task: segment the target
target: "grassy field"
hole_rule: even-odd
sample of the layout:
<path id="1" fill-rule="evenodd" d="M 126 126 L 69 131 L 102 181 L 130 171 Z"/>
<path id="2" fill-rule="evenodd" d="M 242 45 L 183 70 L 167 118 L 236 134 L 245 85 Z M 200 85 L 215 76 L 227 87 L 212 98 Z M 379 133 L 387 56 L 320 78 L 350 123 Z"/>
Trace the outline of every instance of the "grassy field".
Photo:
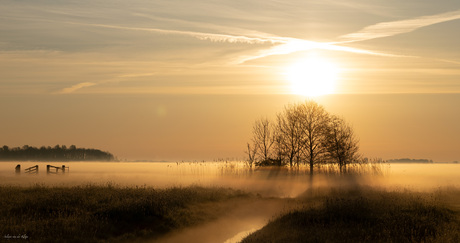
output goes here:
<path id="1" fill-rule="evenodd" d="M 188 185 L 175 187 L 134 186 L 107 184 L 86 184 L 59 186 L 48 184 L 24 185 L 0 185 L 0 241 L 18 242 L 16 238 L 26 239 L 32 242 L 167 242 L 171 239 L 185 239 L 192 242 L 217 242 L 263 227 L 246 238 L 242 242 L 460 242 L 460 187 L 408 187 L 396 187 L 389 185 L 387 181 L 400 179 L 391 175 L 386 180 L 386 167 L 379 165 L 352 165 L 345 174 L 340 174 L 336 167 L 328 166 L 316 168 L 314 180 L 309 180 L 308 170 L 281 168 L 259 168 L 251 171 L 225 163 L 225 167 L 211 167 L 207 165 L 168 165 L 163 172 L 188 171 L 194 175 L 198 172 L 206 175 L 218 173 L 218 187 Z M 76 178 L 67 177 L 37 177 L 13 176 L 15 180 L 36 179 L 56 179 L 67 180 Z M 173 178 L 186 177 L 175 173 L 166 175 Z M 222 227 L 233 230 L 218 233 Z M 216 236 L 206 241 L 205 237 L 212 234 Z M 206 176 L 196 177 L 205 182 Z M 237 225 L 241 220 L 246 223 Z M 424 180 L 429 181 L 425 175 Z"/>
<path id="2" fill-rule="evenodd" d="M 242 243 L 257 242 L 460 242 L 460 223 L 458 203 L 460 202 L 460 191 L 456 189 L 440 189 L 431 193 L 418 193 L 405 190 L 399 191 L 387 191 L 361 187 L 350 189 L 325 189 L 310 193 L 302 199 L 306 205 L 303 209 L 294 210 L 277 218 L 264 227 L 244 239 Z"/>
<path id="3" fill-rule="evenodd" d="M 161 189 L 155 189 L 147 187 L 119 187 L 108 184 L 67 187 L 50 187 L 44 186 L 22 187 L 4 186 L 0 187 L 0 230 L 3 240 L 14 237 L 24 237 L 33 242 L 127 242 L 159 239 L 166 234 L 217 220 L 234 207 L 256 200 L 266 200 L 257 196 L 234 189 L 193 187 Z M 273 220 L 260 230 L 247 237 L 243 242 L 460 242 L 460 226 L 459 207 L 460 191 L 456 189 L 439 189 L 434 192 L 390 191 L 368 187 L 342 188 L 327 187 L 313 189 L 296 198 L 297 209 L 289 211 Z"/>
<path id="4" fill-rule="evenodd" d="M 19 236 L 25 237 L 34 242 L 126 242 L 142 239 L 154 239 L 172 231 L 216 219 L 228 209 L 223 206 L 219 206 L 221 202 L 231 200 L 250 200 L 250 195 L 243 192 L 231 189 L 192 187 L 163 189 L 159 190 L 151 188 L 122 188 L 110 185 L 101 186 L 89 185 L 88 186 L 64 187 L 52 187 L 36 186 L 27 188 L 6 186 L 0 187 L 0 232 L 3 240 Z"/>

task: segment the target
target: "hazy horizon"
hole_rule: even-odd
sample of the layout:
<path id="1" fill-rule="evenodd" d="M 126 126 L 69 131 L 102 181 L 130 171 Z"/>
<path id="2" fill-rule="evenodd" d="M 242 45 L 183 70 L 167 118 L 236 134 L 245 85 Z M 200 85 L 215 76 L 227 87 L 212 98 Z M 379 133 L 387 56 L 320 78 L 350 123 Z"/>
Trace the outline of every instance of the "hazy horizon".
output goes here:
<path id="1" fill-rule="evenodd" d="M 360 143 L 361 152 L 365 157 L 389 159 L 404 158 L 431 159 L 437 162 L 460 161 L 460 52 L 458 48 L 460 41 L 460 2 L 443 1 L 391 1 L 363 3 L 355 0 L 337 1 L 231 1 L 201 1 L 197 2 L 157 1 L 15 1 L 6 0 L 0 7 L 0 99 L 2 106 L 0 122 L 0 146 L 47 146 L 62 145 L 101 149 L 112 153 L 121 160 L 211 160 L 221 158 L 243 158 L 246 144 L 250 139 L 253 122 L 260 117 L 274 117 L 287 104 L 312 98 L 333 114 L 339 115 L 352 124 Z"/>

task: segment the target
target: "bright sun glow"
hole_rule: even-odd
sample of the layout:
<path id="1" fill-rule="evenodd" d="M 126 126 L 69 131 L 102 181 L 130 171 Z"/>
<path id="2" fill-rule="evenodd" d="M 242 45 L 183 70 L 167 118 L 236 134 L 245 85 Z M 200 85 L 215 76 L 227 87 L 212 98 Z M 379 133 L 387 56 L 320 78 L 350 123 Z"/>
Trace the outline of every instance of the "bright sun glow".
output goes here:
<path id="1" fill-rule="evenodd" d="M 338 76 L 338 68 L 332 63 L 319 57 L 312 57 L 303 59 L 289 66 L 286 71 L 286 76 L 291 85 L 291 93 L 313 97 L 332 93 L 335 91 L 335 87 Z"/>

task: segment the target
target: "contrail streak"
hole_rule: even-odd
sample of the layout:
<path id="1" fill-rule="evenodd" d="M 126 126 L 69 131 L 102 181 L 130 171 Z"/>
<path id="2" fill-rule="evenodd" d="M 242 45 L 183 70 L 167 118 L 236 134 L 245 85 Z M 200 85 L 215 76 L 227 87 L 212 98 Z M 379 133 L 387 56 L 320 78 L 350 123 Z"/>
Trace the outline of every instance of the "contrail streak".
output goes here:
<path id="1" fill-rule="evenodd" d="M 460 10 L 455 10 L 457 11 L 448 12 L 440 14 L 428 16 L 423 16 L 404 20 L 388 22 L 384 22 L 369 26 L 368 26 L 357 32 L 344 35 L 339 37 L 339 41 L 344 42 L 356 42 L 361 41 L 392 36 L 405 33 L 411 32 L 420 28 L 425 27 L 431 25 L 453 20 L 460 19 Z"/>
<path id="2" fill-rule="evenodd" d="M 258 44 L 271 43 L 269 44 L 285 43 L 287 38 L 277 37 L 253 37 L 230 35 L 222 34 L 208 33 L 189 31 L 173 30 L 154 28 L 131 27 L 119 26 L 115 25 L 95 24 L 91 24 L 71 22 L 66 23 L 72 24 L 92 26 L 106 28 L 127 30 L 153 32 L 165 34 L 169 34 L 184 35 L 193 37 L 202 40 L 207 40 L 215 42 L 243 43 L 252 44 Z"/>
<path id="3" fill-rule="evenodd" d="M 240 64 L 248 61 L 274 55 L 288 54 L 306 50 L 318 49 L 348 52 L 362 54 L 384 56 L 400 56 L 391 54 L 384 53 L 337 45 L 337 43 L 318 42 L 296 38 L 273 36 L 260 36 L 254 37 L 239 35 L 220 34 L 200 32 L 162 29 L 156 28 L 128 27 L 114 25 L 98 24 L 91 24 L 68 22 L 70 24 L 86 25 L 90 26 L 106 28 L 139 31 L 154 32 L 164 34 L 185 35 L 202 40 L 216 42 L 240 43 L 253 44 L 269 44 L 273 46 L 257 52 L 256 54 L 243 56 L 231 63 Z"/>
<path id="4" fill-rule="evenodd" d="M 87 82 L 82 82 L 84 83 L 79 83 L 70 87 L 66 88 L 63 89 L 56 93 L 63 94 L 67 94 L 75 92 L 75 91 L 83 88 L 92 86 L 97 85 L 97 83 Z"/>

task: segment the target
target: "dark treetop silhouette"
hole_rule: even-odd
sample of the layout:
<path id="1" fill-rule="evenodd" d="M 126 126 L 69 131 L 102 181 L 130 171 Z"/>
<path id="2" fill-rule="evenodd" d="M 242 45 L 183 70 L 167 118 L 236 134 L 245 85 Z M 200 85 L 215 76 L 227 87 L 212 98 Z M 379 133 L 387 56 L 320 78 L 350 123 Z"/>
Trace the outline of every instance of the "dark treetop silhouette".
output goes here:
<path id="1" fill-rule="evenodd" d="M 68 148 L 64 145 L 61 146 L 57 145 L 53 147 L 48 146 L 48 147 L 43 146 L 39 148 L 29 146 L 25 144 L 21 149 L 20 147 L 10 148 L 5 145 L 0 148 L 0 161 L 113 161 L 114 157 L 111 153 L 102 151 L 97 149 L 78 148 L 74 145 L 72 145 Z"/>
<path id="2" fill-rule="evenodd" d="M 334 163 L 339 165 L 341 172 L 348 164 L 362 161 L 359 151 L 359 141 L 354 133 L 352 128 L 343 118 L 330 114 L 320 105 L 312 100 L 307 100 L 302 103 L 287 105 L 282 112 L 278 114 L 275 121 L 271 121 L 267 118 L 263 118 L 256 121 L 253 127 L 253 134 L 252 143 L 247 144 L 248 163 L 262 166 L 267 165 L 286 165 L 293 166 L 302 163 L 309 165 L 312 173 L 314 164 L 325 163 Z"/>

